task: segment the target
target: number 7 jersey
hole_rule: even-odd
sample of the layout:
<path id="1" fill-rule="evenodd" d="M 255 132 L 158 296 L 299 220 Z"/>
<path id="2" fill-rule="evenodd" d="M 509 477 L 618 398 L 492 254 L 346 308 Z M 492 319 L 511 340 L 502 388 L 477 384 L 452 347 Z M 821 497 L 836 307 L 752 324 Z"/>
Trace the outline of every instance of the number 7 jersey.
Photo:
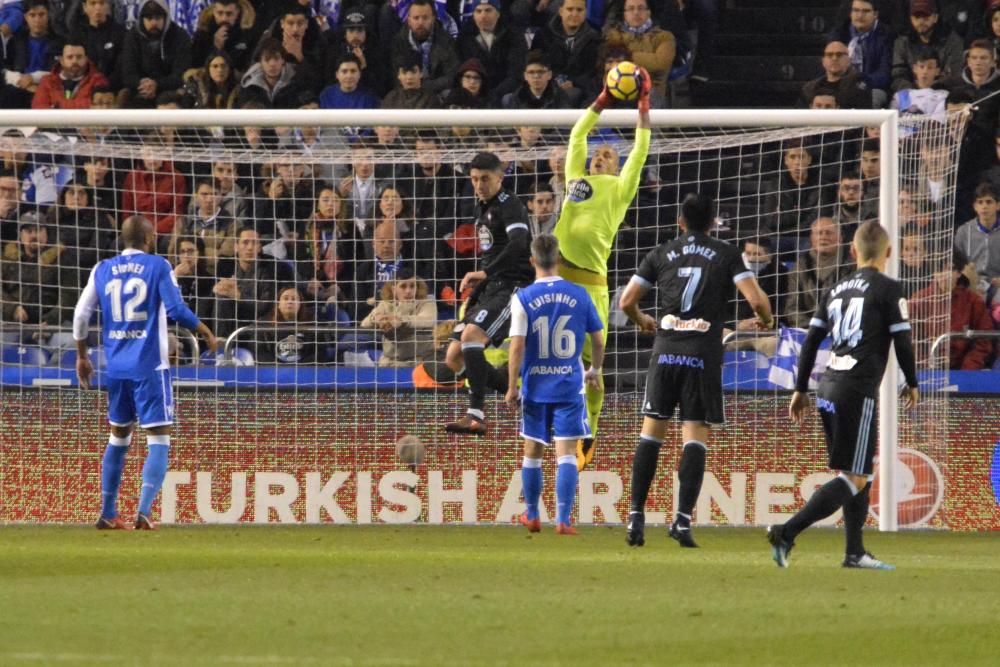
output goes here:
<path id="1" fill-rule="evenodd" d="M 93 269 L 77 305 L 73 322 L 88 322 L 95 308 L 99 307 L 102 313 L 102 336 L 107 362 L 106 371 L 109 377 L 124 379 L 140 377 L 154 371 L 169 368 L 167 325 L 168 317 L 186 328 L 195 329 L 199 323 L 197 316 L 184 304 L 171 268 L 164 258 L 128 248 L 121 255 L 101 261 Z M 86 337 L 86 332 L 74 329 L 74 336 L 78 341 Z"/>
<path id="2" fill-rule="evenodd" d="M 894 334 L 911 330 L 906 302 L 901 284 L 876 270 L 867 267 L 858 270 L 839 282 L 824 296 L 809 325 L 825 329 L 832 340 L 831 353 L 824 378 L 831 381 L 848 382 L 852 388 L 867 395 L 874 395 L 883 375 Z"/>

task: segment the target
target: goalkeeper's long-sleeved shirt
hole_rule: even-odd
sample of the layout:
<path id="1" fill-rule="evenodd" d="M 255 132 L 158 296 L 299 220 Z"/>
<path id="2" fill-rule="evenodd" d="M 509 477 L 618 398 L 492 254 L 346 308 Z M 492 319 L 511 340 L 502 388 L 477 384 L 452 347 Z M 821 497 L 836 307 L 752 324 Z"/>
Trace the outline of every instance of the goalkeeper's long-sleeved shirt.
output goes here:
<path id="1" fill-rule="evenodd" d="M 632 201 L 636 196 L 643 167 L 648 153 L 651 133 L 649 129 L 641 128 L 636 130 L 634 146 L 619 175 L 588 175 L 586 171 L 587 149 L 587 137 L 600 115 L 588 109 L 575 125 L 571 133 L 566 160 L 566 195 L 554 233 L 559 240 L 561 255 L 575 266 L 606 277 L 608 261 L 617 232 Z"/>

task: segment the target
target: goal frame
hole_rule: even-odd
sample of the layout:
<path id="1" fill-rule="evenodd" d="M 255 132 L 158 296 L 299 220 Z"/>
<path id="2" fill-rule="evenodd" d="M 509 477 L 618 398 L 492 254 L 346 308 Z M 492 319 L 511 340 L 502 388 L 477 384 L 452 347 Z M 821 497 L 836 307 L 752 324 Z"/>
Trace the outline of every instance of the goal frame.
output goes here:
<path id="1" fill-rule="evenodd" d="M 317 126 L 321 127 L 386 125 L 404 127 L 465 126 L 470 127 L 521 126 L 571 127 L 579 118 L 582 110 L 273 110 L 139 110 L 113 109 L 109 110 L 0 110 L 0 127 L 65 128 L 122 126 L 135 127 L 210 127 L 218 125 L 260 127 Z M 895 110 L 684 109 L 650 111 L 651 127 L 777 128 L 782 127 L 879 127 L 880 159 L 879 215 L 881 223 L 898 249 L 899 113 Z M 896 483 L 898 448 L 898 396 L 896 385 L 898 366 L 894 354 L 890 354 L 879 392 L 879 477 L 879 530 L 898 531 Z M 607 110 L 600 115 L 598 126 L 635 127 L 637 112 L 630 110 Z M 896 279 L 899 274 L 898 251 L 889 256 L 885 273 Z"/>

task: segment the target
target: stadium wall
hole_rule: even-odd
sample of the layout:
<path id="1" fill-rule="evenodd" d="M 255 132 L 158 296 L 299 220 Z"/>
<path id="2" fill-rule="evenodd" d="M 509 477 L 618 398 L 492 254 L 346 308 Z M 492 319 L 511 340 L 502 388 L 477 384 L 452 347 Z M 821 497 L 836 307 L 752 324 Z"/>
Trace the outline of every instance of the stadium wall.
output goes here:
<path id="1" fill-rule="evenodd" d="M 509 523 L 520 511 L 520 449 L 512 413 L 497 421 L 489 439 L 459 439 L 439 434 L 436 427 L 443 417 L 457 413 L 461 402 L 454 395 L 406 394 L 406 401 L 385 400 L 384 394 L 360 392 L 347 401 L 333 393 L 181 390 L 176 398 L 179 426 L 173 440 L 170 470 L 156 513 L 162 523 Z M 99 464 L 107 434 L 103 420 L 105 396 L 99 392 L 75 392 L 72 401 L 56 390 L 42 389 L 7 395 L 0 408 L 0 522 L 90 523 L 99 505 Z M 785 395 L 729 400 L 726 419 L 742 421 L 741 432 L 755 434 L 752 442 L 736 442 L 738 428 L 722 430 L 710 449 L 708 472 L 695 520 L 726 525 L 765 525 L 794 512 L 828 477 L 817 419 L 799 433 L 767 433 L 787 428 Z M 1000 398 L 951 397 L 948 446 L 935 448 L 933 456 L 914 448 L 913 432 L 940 428 L 931 421 L 901 424 L 900 525 L 973 531 L 1000 530 Z M 639 424 L 633 395 L 610 396 L 602 420 L 602 442 L 594 468 L 580 475 L 579 524 L 620 523 L 626 515 L 630 461 Z M 417 434 L 427 446 L 426 461 L 413 469 L 396 459 L 394 443 L 403 433 Z M 662 475 L 651 496 L 652 522 L 670 515 L 676 481 Z M 142 456 L 132 455 L 128 461 L 123 489 L 123 513 L 135 512 Z M 675 469 L 677 448 L 665 447 L 660 471 Z M 550 514 L 554 507 L 550 481 L 544 497 Z"/>

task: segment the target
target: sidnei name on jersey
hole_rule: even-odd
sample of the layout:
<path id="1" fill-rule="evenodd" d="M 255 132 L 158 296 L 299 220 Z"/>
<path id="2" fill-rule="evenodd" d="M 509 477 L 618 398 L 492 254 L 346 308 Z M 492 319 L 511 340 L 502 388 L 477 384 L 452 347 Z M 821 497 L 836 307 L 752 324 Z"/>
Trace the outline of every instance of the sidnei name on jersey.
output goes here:
<path id="1" fill-rule="evenodd" d="M 132 262 L 128 262 L 124 263 L 111 265 L 111 271 L 113 275 L 120 275 L 125 273 L 142 274 L 145 268 L 144 264 Z"/>

